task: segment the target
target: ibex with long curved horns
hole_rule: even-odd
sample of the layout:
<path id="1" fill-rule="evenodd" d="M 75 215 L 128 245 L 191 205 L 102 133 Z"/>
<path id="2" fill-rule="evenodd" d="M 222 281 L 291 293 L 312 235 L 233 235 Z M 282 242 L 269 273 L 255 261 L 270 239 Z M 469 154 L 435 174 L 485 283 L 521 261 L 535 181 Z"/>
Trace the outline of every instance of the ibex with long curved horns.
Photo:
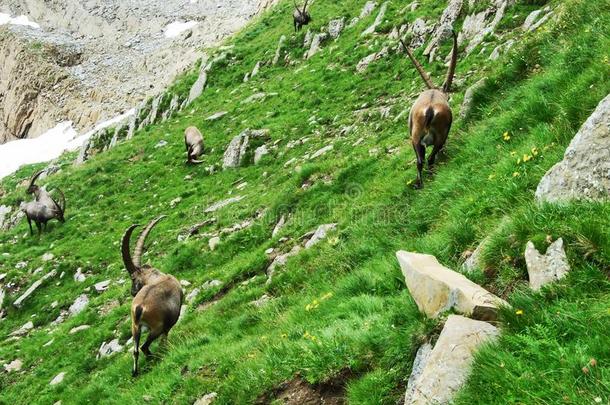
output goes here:
<path id="1" fill-rule="evenodd" d="M 432 145 L 433 149 L 428 161 L 429 170 L 433 167 L 437 154 L 444 146 L 451 128 L 453 118 L 451 109 L 448 102 L 449 95 L 456 68 L 458 48 L 456 32 L 452 32 L 453 40 L 453 46 L 450 64 L 448 70 L 446 80 L 441 90 L 437 88 L 404 42 L 400 41 L 407 54 L 429 89 L 421 93 L 411 108 L 409 118 L 409 129 L 411 136 L 411 140 L 417 159 L 417 167 L 418 173 L 415 188 L 423 188 L 422 170 L 425 161 L 426 147 Z"/>
<path id="2" fill-rule="evenodd" d="M 306 0 L 301 10 L 297 5 L 295 0 L 294 2 L 295 10 L 293 14 L 294 27 L 296 32 L 300 31 L 302 27 L 309 24 L 312 20 L 311 16 L 307 9 L 308 0 Z"/>
<path id="3" fill-rule="evenodd" d="M 56 203 L 57 209 L 54 209 L 46 205 L 36 201 L 27 202 L 22 202 L 20 205 L 20 209 L 25 213 L 29 226 L 31 235 L 33 235 L 32 221 L 34 221 L 38 230 L 39 236 L 42 232 L 43 225 L 46 230 L 48 222 L 53 219 L 58 219 L 61 223 L 65 222 L 64 216 L 65 200 L 63 193 L 59 190 L 61 194 L 63 203 L 63 208 Z"/>
<path id="4" fill-rule="evenodd" d="M 132 281 L 131 294 L 134 298 L 131 306 L 132 334 L 134 342 L 133 363 L 132 375 L 138 375 L 138 357 L 140 349 L 146 356 L 152 355 L 149 349 L 150 344 L 161 335 L 166 336 L 178 320 L 183 300 L 183 292 L 180 284 L 176 278 L 160 271 L 148 265 L 141 265 L 141 259 L 147 236 L 153 228 L 164 216 L 160 216 L 149 223 L 144 229 L 138 239 L 134 251 L 133 260 L 130 251 L 130 241 L 132 233 L 138 225 L 133 225 L 128 228 L 122 239 L 122 255 L 123 261 Z M 141 349 L 139 345 L 141 332 L 144 325 L 150 330 L 147 338 Z"/>
<path id="5" fill-rule="evenodd" d="M 200 131 L 196 127 L 192 126 L 185 129 L 185 142 L 187 153 L 187 164 L 200 164 L 204 162 L 197 159 L 204 153 L 204 144 L 203 137 Z"/>
<path id="6" fill-rule="evenodd" d="M 42 204 L 46 206 L 50 209 L 57 212 L 61 216 L 57 218 L 64 223 L 65 201 L 65 197 L 62 191 L 58 187 L 57 190 L 60 194 L 62 202 L 61 207 L 58 203 L 50 194 L 46 189 L 35 184 L 36 181 L 39 177 L 45 170 L 40 170 L 33 175 L 30 181 L 26 190 L 26 193 L 34 195 L 35 201 Z"/>

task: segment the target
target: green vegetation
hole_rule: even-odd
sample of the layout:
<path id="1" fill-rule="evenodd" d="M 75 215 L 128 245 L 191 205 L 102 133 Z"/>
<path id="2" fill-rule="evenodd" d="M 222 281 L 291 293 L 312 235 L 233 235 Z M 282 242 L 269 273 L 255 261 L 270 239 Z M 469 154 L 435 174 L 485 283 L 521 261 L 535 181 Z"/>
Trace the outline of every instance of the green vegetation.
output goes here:
<path id="1" fill-rule="evenodd" d="M 1 342 L 0 365 L 20 357 L 25 365 L 20 373 L 0 373 L 0 404 L 37 403 L 190 403 L 208 392 L 218 392 L 218 404 L 250 403 L 296 375 L 315 385 L 339 377 L 346 385 L 345 397 L 353 404 L 395 404 L 403 394 L 414 356 L 420 342 L 438 335 L 442 321 L 424 319 L 410 297 L 394 255 L 400 249 L 434 254 L 448 267 L 459 269 L 462 253 L 492 235 L 484 252 L 485 270 L 470 277 L 513 305 L 501 313 L 502 338 L 479 353 L 471 378 L 456 402 L 462 404 L 518 403 L 527 404 L 610 402 L 610 348 L 607 337 L 610 314 L 610 204 L 576 203 L 564 206 L 536 205 L 533 194 L 542 175 L 561 158 L 572 136 L 609 90 L 610 17 L 603 1 L 566 0 L 549 2 L 559 17 L 531 35 L 511 29 L 523 22 L 535 1 L 518 2 L 511 12 L 512 22 L 498 32 L 503 39 L 521 36 L 509 54 L 492 63 L 486 57 L 499 40 L 492 38 L 458 63 L 456 89 L 451 102 L 456 116 L 466 88 L 485 75 L 490 79 L 475 98 L 475 109 L 466 121 L 457 118 L 434 174 L 428 174 L 422 192 L 408 186 L 417 173 L 404 119 L 392 119 L 408 107 L 424 85 L 404 55 L 394 54 L 375 62 L 362 75 L 354 72 L 359 60 L 389 43 L 386 35 L 359 37 L 377 13 L 354 25 L 310 60 L 303 61 L 302 34 L 292 35 L 292 2 L 286 0 L 235 37 L 226 64 L 213 68 L 208 86 L 200 98 L 168 122 L 143 129 L 133 138 L 75 168 L 69 163 L 74 156 L 62 157 L 62 171 L 46 181 L 64 190 L 67 198 L 67 223 L 49 223 L 49 231 L 39 238 L 26 236 L 27 222 L 0 236 L 0 270 L 13 285 L 8 290 L 7 316 L 0 324 L 1 339 L 30 320 L 36 327 L 26 338 Z M 154 359 L 141 360 L 142 372 L 136 380 L 131 377 L 131 351 L 95 360 L 100 343 L 119 337 L 122 345 L 130 337 L 128 278 L 121 262 L 118 243 L 127 225 L 146 222 L 161 213 L 169 216 L 151 233 L 146 261 L 190 283 L 187 292 L 209 280 L 221 280 L 224 285 L 202 291 L 164 344 L 153 344 Z M 547 236 L 564 238 L 572 270 L 566 279 L 535 294 L 528 289 L 523 252 L 528 239 L 544 252 Z M 258 164 L 209 174 L 205 167 L 219 164 L 230 139 L 246 128 L 269 128 L 271 144 L 279 145 Z M 328 239 L 294 257 L 266 284 L 267 248 L 288 252 L 300 237 L 323 223 L 339 223 Z M 251 227 L 223 237 L 217 249 L 209 251 L 207 238 L 195 236 L 180 243 L 178 236 L 194 224 L 215 216 L 216 223 L 200 230 L 202 234 L 256 217 Z M 316 1 L 310 28 L 317 30 L 333 18 L 358 16 L 364 1 Z M 399 14 L 404 5 L 391 2 L 381 32 L 419 17 L 437 19 L 443 8 L 437 0 L 424 0 L 414 13 Z M 200 127 L 206 139 L 205 165 L 185 167 L 183 130 L 191 124 Z M 25 168 L 1 182 L 0 203 L 16 205 L 24 196 L 23 180 L 41 165 Z M 265 67 L 247 84 L 241 81 L 259 60 L 272 60 L 280 35 L 286 35 L 291 64 Z M 86 289 L 91 302 L 85 311 L 54 328 L 49 324 Z M 10 305 L 35 279 L 55 268 L 66 276 L 48 279 L 18 310 Z M 196 78 L 195 71 L 179 79 L 171 91 L 184 95 Z M 203 213 L 210 204 L 239 195 L 245 198 L 214 213 Z M 313 161 L 301 158 L 331 143 L 334 149 Z M 281 215 L 289 215 L 286 226 L 275 239 L 270 234 Z M 445 74 L 443 63 L 426 66 L 438 83 Z M 110 289 L 100 294 L 92 288 L 96 282 L 113 279 Z M 258 91 L 268 95 L 264 100 L 244 105 L 242 101 Z M 79 267 L 90 276 L 77 284 L 71 276 Z M 250 303 L 265 294 L 272 300 L 260 309 Z M 67 372 L 63 383 L 50 387 L 49 382 L 61 371 Z M 204 119 L 219 110 L 229 113 L 212 123 Z M 75 334 L 68 332 L 83 323 L 93 327 Z M 383 118 L 378 108 L 390 106 L 391 118 Z M 40 260 L 47 251 L 56 255 L 51 263 Z M 307 142 L 287 149 L 288 142 L 306 138 Z M 173 209 L 169 203 L 180 196 L 181 200 Z M 155 148 L 161 139 L 169 145 Z"/>

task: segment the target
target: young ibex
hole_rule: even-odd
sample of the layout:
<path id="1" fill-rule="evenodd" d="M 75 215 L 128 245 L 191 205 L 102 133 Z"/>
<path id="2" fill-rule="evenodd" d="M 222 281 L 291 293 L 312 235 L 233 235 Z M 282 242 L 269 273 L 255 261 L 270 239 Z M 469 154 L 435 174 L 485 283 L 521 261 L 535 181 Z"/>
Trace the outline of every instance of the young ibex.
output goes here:
<path id="1" fill-rule="evenodd" d="M 62 213 L 62 223 L 63 221 L 63 211 L 64 211 L 46 189 L 35 184 L 35 182 L 38 178 L 45 170 L 40 170 L 33 175 L 27 188 L 26 191 L 27 194 L 33 194 L 35 198 L 35 201 L 44 205 L 45 205 L 51 209 Z M 63 200 L 63 205 L 65 205 L 65 200 L 63 192 L 58 188 L 57 189 Z"/>
<path id="2" fill-rule="evenodd" d="M 451 108 L 448 103 L 448 97 L 455 72 L 458 48 L 456 32 L 452 32 L 453 44 L 451 59 L 445 82 L 441 90 L 436 87 L 410 50 L 401 39 L 401 43 L 410 59 L 429 89 L 420 94 L 410 110 L 409 121 L 409 129 L 411 136 L 411 142 L 416 154 L 418 175 L 414 187 L 419 188 L 423 187 L 422 171 L 425 160 L 426 147 L 433 144 L 433 149 L 428 161 L 429 170 L 433 167 L 436 156 L 443 148 L 448 136 L 453 120 Z"/>
<path id="3" fill-rule="evenodd" d="M 138 375 L 138 361 L 140 336 L 143 327 L 147 327 L 149 331 L 146 341 L 141 348 L 142 352 L 149 357 L 151 353 L 148 346 L 161 335 L 166 335 L 178 320 L 183 300 L 183 292 L 180 284 L 175 277 L 163 273 L 148 265 L 141 265 L 141 258 L 147 236 L 153 228 L 164 216 L 160 216 L 151 222 L 145 227 L 137 241 L 133 256 L 133 261 L 130 251 L 130 239 L 134 229 L 140 225 L 133 225 L 128 228 L 122 239 L 122 258 L 132 281 L 131 294 L 134 298 L 131 306 L 132 334 L 134 342 L 133 363 L 132 376 Z"/>
<path id="4" fill-rule="evenodd" d="M 307 10 L 307 6 L 308 0 L 306 0 L 303 6 L 302 10 L 297 6 L 296 1 L 294 2 L 295 10 L 293 14 L 294 27 L 296 32 L 300 31 L 302 27 L 309 24 L 312 20 L 311 16 Z"/>
<path id="5" fill-rule="evenodd" d="M 20 209 L 25 213 L 29 226 L 31 235 L 33 235 L 32 221 L 34 221 L 38 230 L 39 236 L 42 232 L 43 225 L 46 230 L 47 222 L 53 219 L 58 219 L 61 223 L 65 222 L 64 216 L 65 200 L 63 193 L 59 190 L 62 196 L 63 206 L 55 203 L 57 208 L 52 208 L 38 201 L 24 202 L 20 203 Z"/>
<path id="6" fill-rule="evenodd" d="M 196 159 L 204 153 L 204 148 L 203 137 L 200 131 L 196 127 L 192 126 L 185 129 L 185 142 L 187 153 L 187 164 L 200 164 L 204 162 Z"/>

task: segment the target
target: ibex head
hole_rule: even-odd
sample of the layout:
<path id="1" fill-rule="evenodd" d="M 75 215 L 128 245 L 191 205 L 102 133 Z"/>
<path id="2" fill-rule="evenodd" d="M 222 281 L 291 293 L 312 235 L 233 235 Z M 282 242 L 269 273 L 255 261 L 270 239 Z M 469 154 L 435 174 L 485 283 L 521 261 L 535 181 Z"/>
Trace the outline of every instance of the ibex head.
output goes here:
<path id="1" fill-rule="evenodd" d="M 146 265 L 144 266 L 141 265 L 141 257 L 143 253 L 147 236 L 157 223 L 163 219 L 166 215 L 162 215 L 149 223 L 144 229 L 137 240 L 132 260 L 130 249 L 130 241 L 132 233 L 139 225 L 135 224 L 130 226 L 125 233 L 122 239 L 122 255 L 123 261 L 132 281 L 131 294 L 134 298 L 137 294 L 147 282 L 151 272 L 156 272 L 156 270 L 151 267 Z"/>
<path id="2" fill-rule="evenodd" d="M 39 188 L 35 183 L 35 182 L 40 176 L 44 171 L 45 170 L 40 170 L 34 174 L 30 180 L 30 181 L 26 190 L 27 194 L 32 194 L 36 192 Z"/>

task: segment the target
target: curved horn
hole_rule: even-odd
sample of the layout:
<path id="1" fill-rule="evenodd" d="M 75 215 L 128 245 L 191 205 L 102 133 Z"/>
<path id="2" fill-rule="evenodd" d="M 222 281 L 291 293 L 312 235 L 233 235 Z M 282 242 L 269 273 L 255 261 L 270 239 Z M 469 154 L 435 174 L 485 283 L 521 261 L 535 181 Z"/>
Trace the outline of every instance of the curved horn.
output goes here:
<path id="1" fill-rule="evenodd" d="M 445 82 L 443 86 L 443 92 L 447 94 L 450 92 L 453 79 L 455 74 L 455 70 L 457 62 L 458 47 L 457 34 L 452 30 L 453 41 L 453 45 L 451 58 L 450 65 L 448 69 L 447 76 Z"/>
<path id="2" fill-rule="evenodd" d="M 44 169 L 35 173 L 30 180 L 30 182 L 28 185 L 27 190 L 28 190 L 33 186 L 35 182 L 38 178 L 44 171 Z M 29 194 L 29 191 L 28 192 Z"/>
<path id="3" fill-rule="evenodd" d="M 416 60 L 408 46 L 404 42 L 401 38 L 400 42 L 405 50 L 409 58 L 412 62 L 429 89 L 436 89 L 436 87 L 433 83 L 428 75 L 424 70 L 420 63 Z"/>
<path id="4" fill-rule="evenodd" d="M 130 275 L 134 273 L 137 269 L 132 259 L 130 251 L 130 239 L 133 232 L 139 225 L 135 224 L 129 227 L 125 233 L 122 239 L 122 256 L 124 264 L 127 270 Z"/>
<path id="5" fill-rule="evenodd" d="M 141 257 L 144 249 L 144 245 L 147 237 L 150 232 L 159 221 L 166 217 L 165 215 L 162 215 L 150 222 L 144 229 L 140 235 L 137 241 L 136 246 L 134 250 L 134 262 L 135 266 L 139 268 L 141 265 Z"/>
<path id="6" fill-rule="evenodd" d="M 308 0 L 305 0 L 305 2 L 303 6 L 303 13 L 307 12 L 306 11 L 307 6 L 308 2 Z"/>
<path id="7" fill-rule="evenodd" d="M 58 188 L 56 188 L 56 189 L 60 195 L 60 197 L 61 205 L 54 201 L 55 203 L 58 207 L 60 211 L 62 220 L 64 218 L 66 203 L 65 196 L 62 190 Z"/>

